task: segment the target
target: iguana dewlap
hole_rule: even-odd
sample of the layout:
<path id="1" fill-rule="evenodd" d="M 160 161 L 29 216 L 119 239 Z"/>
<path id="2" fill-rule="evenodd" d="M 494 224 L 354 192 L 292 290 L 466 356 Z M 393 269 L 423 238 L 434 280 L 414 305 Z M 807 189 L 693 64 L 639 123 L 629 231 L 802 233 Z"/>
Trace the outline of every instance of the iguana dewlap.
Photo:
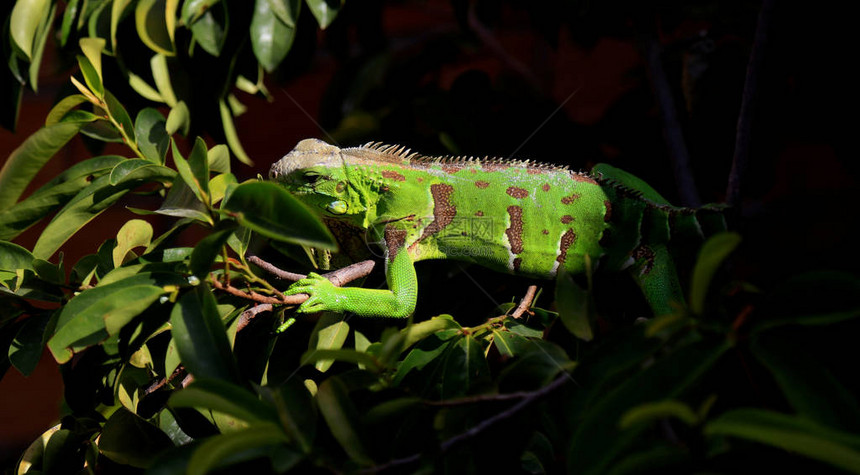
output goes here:
<path id="1" fill-rule="evenodd" d="M 517 160 L 426 157 L 401 147 L 377 144 L 342 149 L 315 139 L 306 139 L 271 167 L 269 178 L 279 183 L 329 223 L 337 222 L 344 228 L 367 230 L 369 236 L 377 236 L 385 249 L 387 290 L 336 287 L 315 273 L 291 286 L 285 294 L 309 293 L 310 297 L 297 311 L 310 313 L 324 310 L 370 316 L 407 317 L 414 311 L 418 286 L 413 262 L 426 259 L 458 259 L 503 272 L 542 279 L 554 279 L 561 269 L 572 274 L 584 272 L 586 256 L 606 270 L 629 269 L 656 315 L 673 312 L 673 302 L 684 302 L 667 244 L 677 230 L 702 234 L 696 210 L 673 207 L 647 184 L 627 173 L 607 165 L 597 165 L 590 174 L 573 172 L 561 167 Z"/>

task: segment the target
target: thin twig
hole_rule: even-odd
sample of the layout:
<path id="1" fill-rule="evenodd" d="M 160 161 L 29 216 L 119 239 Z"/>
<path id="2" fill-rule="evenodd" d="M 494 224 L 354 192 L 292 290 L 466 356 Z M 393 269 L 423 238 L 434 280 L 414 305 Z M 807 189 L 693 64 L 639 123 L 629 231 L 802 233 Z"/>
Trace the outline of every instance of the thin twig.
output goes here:
<path id="1" fill-rule="evenodd" d="M 306 275 L 285 271 L 279 268 L 255 255 L 247 255 L 247 261 L 256 265 L 278 278 L 282 280 L 292 281 L 294 282 L 306 278 Z"/>
<path id="2" fill-rule="evenodd" d="M 340 287 L 347 283 L 367 275 L 371 272 L 375 265 L 374 260 L 365 260 L 337 270 L 321 275 L 331 281 L 335 286 Z M 308 275 L 285 271 L 255 255 L 249 255 L 247 260 L 282 280 L 292 281 L 294 282 L 306 278 Z"/>
<path id="3" fill-rule="evenodd" d="M 748 165 L 755 101 L 757 95 L 759 75 L 761 68 L 773 11 L 775 4 L 775 0 L 764 0 L 758 18 L 751 55 L 748 63 L 737 127 L 735 150 L 726 193 L 726 203 L 731 206 L 739 205 L 743 176 Z"/>
<path id="4" fill-rule="evenodd" d="M 211 279 L 210 282 L 215 289 L 221 290 L 235 296 L 255 301 L 261 303 L 288 305 L 292 305 L 299 304 L 308 298 L 306 294 L 301 294 L 288 297 L 281 295 L 280 298 L 265 296 L 255 292 L 251 291 L 246 292 L 234 287 L 228 283 L 225 284 L 216 279 Z"/>
<path id="5" fill-rule="evenodd" d="M 527 311 L 532 304 L 537 291 L 537 285 L 532 285 L 528 287 L 525 297 L 524 295 L 519 304 L 510 316 L 514 318 L 518 319 Z"/>
<path id="6" fill-rule="evenodd" d="M 466 431 L 448 439 L 440 444 L 438 454 L 443 454 L 453 447 L 478 435 L 490 427 L 503 420 L 510 418 L 538 399 L 548 394 L 562 385 L 571 378 L 566 372 L 549 384 L 537 390 L 527 393 L 518 403 L 503 411 L 485 420 Z M 376 473 L 416 462 L 420 460 L 424 453 L 417 453 L 406 457 L 392 460 L 384 464 L 371 467 L 361 473 Z"/>

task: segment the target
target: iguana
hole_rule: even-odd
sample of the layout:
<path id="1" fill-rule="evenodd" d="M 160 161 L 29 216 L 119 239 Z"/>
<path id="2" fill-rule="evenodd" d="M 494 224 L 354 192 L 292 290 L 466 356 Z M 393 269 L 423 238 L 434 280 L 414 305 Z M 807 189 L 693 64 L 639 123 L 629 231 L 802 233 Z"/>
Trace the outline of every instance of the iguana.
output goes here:
<path id="1" fill-rule="evenodd" d="M 723 228 L 722 216 L 713 208 L 694 209 L 675 207 L 644 182 L 626 172 L 602 163 L 587 173 L 572 172 L 565 167 L 508 159 L 423 156 L 404 147 L 374 143 L 343 149 L 315 139 L 305 139 L 271 167 L 269 176 L 321 216 L 331 229 L 357 229 L 379 237 L 384 251 L 388 289 L 338 288 L 314 272 L 287 288 L 286 295 L 305 293 L 311 296 L 296 311 L 310 313 L 326 310 L 367 316 L 408 317 L 416 309 L 417 281 L 414 262 L 427 259 L 456 259 L 471 262 L 498 271 L 541 279 L 554 279 L 561 269 L 572 275 L 586 271 L 586 255 L 603 269 L 630 271 L 656 316 L 673 312 L 673 303 L 684 301 L 668 245 L 676 233 L 702 235 L 702 227 Z"/>

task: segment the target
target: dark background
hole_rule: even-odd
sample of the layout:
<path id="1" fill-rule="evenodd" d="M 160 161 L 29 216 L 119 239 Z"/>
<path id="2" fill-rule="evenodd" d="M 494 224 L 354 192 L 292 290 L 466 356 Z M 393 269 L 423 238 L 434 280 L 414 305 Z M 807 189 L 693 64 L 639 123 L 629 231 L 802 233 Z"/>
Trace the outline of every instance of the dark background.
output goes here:
<path id="1" fill-rule="evenodd" d="M 615 164 L 646 180 L 673 202 L 680 204 L 671 158 L 678 146 L 668 145 L 662 112 L 667 106 L 676 114 L 702 202 L 722 202 L 735 148 L 738 115 L 760 2 L 656 2 L 645 7 L 636 2 L 509 2 L 413 1 L 389 2 L 351 0 L 325 32 L 315 31 L 312 16 L 304 14 L 293 49 L 281 68 L 266 79 L 275 102 L 236 93 L 250 109 L 235 121 L 244 146 L 256 167 L 233 164 L 240 180 L 262 173 L 303 138 L 318 137 L 347 147 L 372 140 L 402 144 L 425 153 L 527 158 L 585 169 L 600 161 Z M 790 274 L 812 269 L 841 269 L 856 272 L 858 261 L 854 228 L 858 222 L 855 86 L 855 40 L 849 14 L 839 3 L 778 2 L 773 12 L 756 94 L 749 164 L 734 225 L 744 236 L 738 275 L 766 290 Z M 62 388 L 57 368 L 48 355 L 28 379 L 11 369 L 0 383 L 0 459 L 15 458 L 28 443 L 57 421 Z M 42 124 L 54 101 L 68 93 L 63 54 L 48 45 L 38 92 L 24 95 L 17 131 L 0 130 L 0 157 L 5 157 Z M 74 262 L 135 215 L 114 206 L 65 245 L 66 262 Z M 77 138 L 45 166 L 33 188 L 91 153 Z M 456 311 L 476 295 L 475 289 L 453 286 L 448 298 L 418 304 L 426 315 Z M 422 264 L 425 273 L 444 278 L 458 272 L 447 264 Z M 31 247 L 44 223 L 15 240 Z M 657 103 L 658 88 L 667 86 L 674 103 Z M 658 46 L 659 62 L 649 64 L 643 51 Z M 666 78 L 662 86 L 652 71 L 659 64 Z M 206 140 L 211 144 L 224 141 L 216 132 Z M 127 153 L 122 147 L 109 147 L 105 153 Z"/>

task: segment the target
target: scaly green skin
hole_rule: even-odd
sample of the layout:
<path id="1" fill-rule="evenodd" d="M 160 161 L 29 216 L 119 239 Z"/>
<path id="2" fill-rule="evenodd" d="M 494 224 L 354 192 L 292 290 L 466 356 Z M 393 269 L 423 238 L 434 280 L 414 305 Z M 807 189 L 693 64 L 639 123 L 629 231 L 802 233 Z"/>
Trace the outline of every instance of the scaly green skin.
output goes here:
<path id="1" fill-rule="evenodd" d="M 597 165 L 592 174 L 576 173 L 561 167 L 513 160 L 424 157 L 395 146 L 375 145 L 342 149 L 311 138 L 299 143 L 294 150 L 272 166 L 270 176 L 321 215 L 339 239 L 347 240 L 343 229 L 365 231 L 367 236 L 379 242 L 385 251 L 387 290 L 336 287 L 316 273 L 292 285 L 285 294 L 309 293 L 310 298 L 299 307 L 298 312 L 347 311 L 360 315 L 406 318 L 414 311 L 418 286 L 413 262 L 426 259 L 455 259 L 475 263 L 498 271 L 542 279 L 554 279 L 561 268 L 572 274 L 585 272 L 586 256 L 608 270 L 630 270 L 656 315 L 673 312 L 673 304 L 684 302 L 667 244 L 675 232 L 702 234 L 695 210 L 673 207 L 647 184 L 624 172 L 607 165 Z"/>

